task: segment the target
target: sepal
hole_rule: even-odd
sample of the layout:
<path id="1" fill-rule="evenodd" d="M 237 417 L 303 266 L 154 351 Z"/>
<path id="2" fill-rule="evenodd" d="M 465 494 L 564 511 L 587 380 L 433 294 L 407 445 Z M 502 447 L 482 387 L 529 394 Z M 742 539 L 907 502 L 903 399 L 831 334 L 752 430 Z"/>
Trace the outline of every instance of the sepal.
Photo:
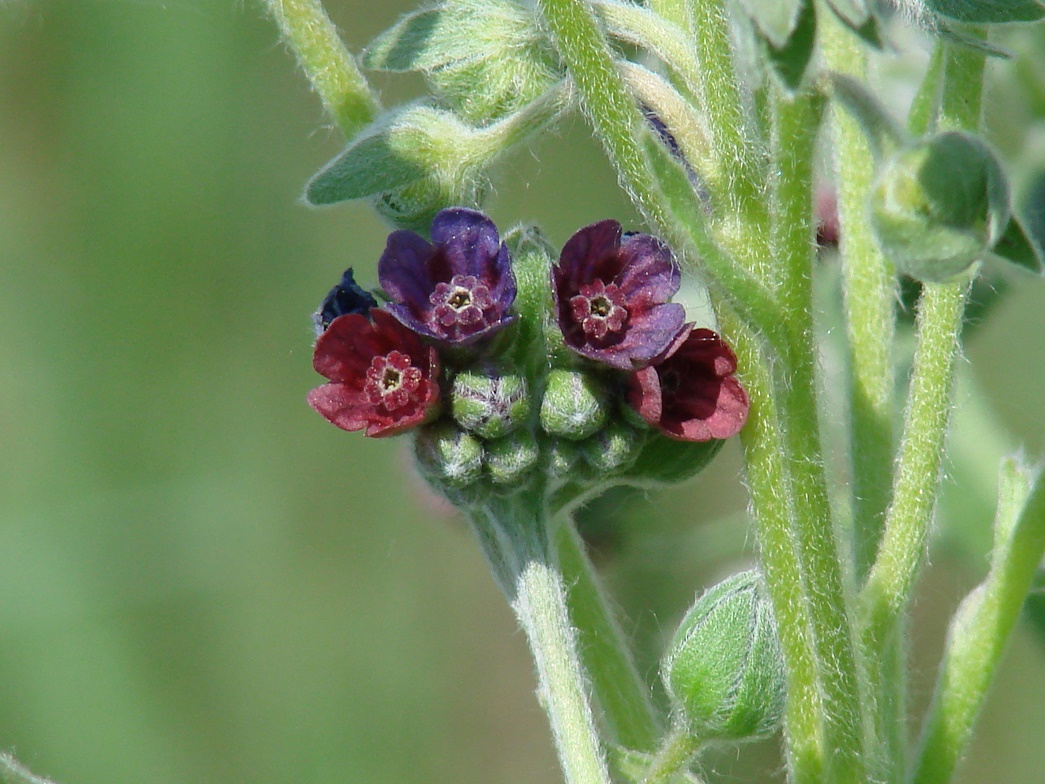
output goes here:
<path id="1" fill-rule="evenodd" d="M 537 465 L 540 454 L 536 438 L 531 434 L 523 429 L 505 437 L 496 440 L 485 442 L 485 453 L 484 464 L 487 472 L 494 483 L 503 487 L 520 486 Z"/>

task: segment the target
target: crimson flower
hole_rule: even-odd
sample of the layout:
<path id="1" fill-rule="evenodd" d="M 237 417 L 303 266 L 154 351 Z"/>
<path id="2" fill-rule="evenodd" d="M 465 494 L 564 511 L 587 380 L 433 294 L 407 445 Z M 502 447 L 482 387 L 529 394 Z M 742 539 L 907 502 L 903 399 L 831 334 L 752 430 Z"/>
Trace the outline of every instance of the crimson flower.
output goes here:
<path id="1" fill-rule="evenodd" d="M 379 283 L 392 300 L 386 307 L 401 323 L 420 334 L 446 343 L 468 344 L 487 336 L 515 319 L 508 313 L 516 296 L 516 284 L 507 249 L 500 241 L 496 227 L 484 214 L 464 207 L 441 210 L 432 222 L 431 244 L 413 232 L 402 230 L 391 233 L 378 266 Z"/>
<path id="2" fill-rule="evenodd" d="M 680 274 L 669 248 L 659 240 L 647 234 L 632 234 L 622 238 L 621 225 L 615 220 L 605 220 L 580 229 L 565 243 L 558 263 L 550 272 L 558 323 L 568 346 L 581 355 L 623 370 L 632 370 L 647 366 L 668 347 L 684 322 L 685 312 L 681 305 L 667 302 L 679 289 Z"/>
<path id="3" fill-rule="evenodd" d="M 439 400 L 439 362 L 435 349 L 423 345 L 419 337 L 386 312 L 377 308 L 369 310 L 369 318 L 361 313 L 343 314 L 332 321 L 316 342 L 313 362 L 314 368 L 331 382 L 312 390 L 307 401 L 316 411 L 338 427 L 350 431 L 365 429 L 367 436 L 377 437 L 393 435 L 427 421 L 434 412 Z"/>
<path id="4" fill-rule="evenodd" d="M 737 434 L 744 425 L 749 407 L 747 394 L 734 374 L 737 366 L 735 355 L 718 334 L 708 329 L 693 329 L 693 324 L 686 324 L 678 333 L 660 358 L 652 365 L 631 375 L 628 392 L 628 403 L 648 422 L 669 437 L 687 441 L 707 441 L 713 439 L 725 439 Z"/>

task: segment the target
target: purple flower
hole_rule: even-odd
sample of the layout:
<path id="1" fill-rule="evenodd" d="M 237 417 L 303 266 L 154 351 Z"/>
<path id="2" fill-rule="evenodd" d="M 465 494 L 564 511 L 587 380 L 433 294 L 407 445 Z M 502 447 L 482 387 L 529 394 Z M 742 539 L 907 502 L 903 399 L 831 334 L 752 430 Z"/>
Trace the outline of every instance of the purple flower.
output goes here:
<path id="1" fill-rule="evenodd" d="M 439 399 L 439 363 L 435 348 L 423 345 L 419 337 L 382 310 L 371 309 L 368 317 L 358 312 L 335 318 L 317 340 L 313 360 L 314 368 L 331 382 L 312 390 L 307 401 L 316 411 L 338 427 L 350 431 L 365 429 L 367 436 L 376 437 L 393 435 L 427 421 L 435 414 Z"/>
<path id="2" fill-rule="evenodd" d="M 681 305 L 667 302 L 679 288 L 680 274 L 669 248 L 659 240 L 647 234 L 631 234 L 622 240 L 620 224 L 613 220 L 605 220 L 580 229 L 566 242 L 557 265 L 550 272 L 558 322 L 568 346 L 581 355 L 623 370 L 633 370 L 647 366 L 666 349 L 683 324 L 686 313 Z"/>
<path id="3" fill-rule="evenodd" d="M 719 335 L 708 329 L 693 329 L 693 324 L 687 324 L 678 333 L 664 354 L 652 365 L 633 374 L 630 379 L 627 402 L 648 422 L 669 437 L 687 441 L 704 441 L 728 438 L 738 433 L 745 423 L 749 408 L 747 394 L 734 374 L 737 367 L 736 356 Z"/>
<path id="4" fill-rule="evenodd" d="M 508 312 L 515 299 L 516 285 L 507 249 L 500 241 L 495 225 L 483 213 L 463 208 L 453 208 L 440 211 L 431 224 L 432 244 L 412 232 L 401 230 L 391 234 L 378 266 L 379 282 L 392 301 L 386 307 L 401 323 L 420 334 L 447 343 L 471 343 L 489 335 L 515 319 Z"/>
<path id="5" fill-rule="evenodd" d="M 321 335 L 337 317 L 344 315 L 355 313 L 366 315 L 371 308 L 376 308 L 378 304 L 373 296 L 355 282 L 352 268 L 348 268 L 343 275 L 340 283 L 332 288 L 323 301 L 318 311 L 312 315 L 317 337 Z"/>

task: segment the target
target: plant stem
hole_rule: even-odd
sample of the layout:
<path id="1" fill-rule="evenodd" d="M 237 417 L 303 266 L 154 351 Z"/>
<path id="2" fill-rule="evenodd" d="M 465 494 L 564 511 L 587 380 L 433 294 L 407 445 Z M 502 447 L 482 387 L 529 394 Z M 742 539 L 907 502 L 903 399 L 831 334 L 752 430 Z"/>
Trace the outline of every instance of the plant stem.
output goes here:
<path id="1" fill-rule="evenodd" d="M 537 670 L 539 700 L 547 713 L 558 755 L 567 784 L 611 784 L 587 692 L 588 681 L 578 654 L 577 634 L 569 620 L 566 588 L 557 565 L 548 524 L 542 488 L 532 488 L 509 499 L 491 499 L 485 508 L 474 512 L 471 521 L 491 568 L 501 585 L 527 637 Z"/>
<path id="2" fill-rule="evenodd" d="M 338 124 L 346 138 L 350 138 L 373 120 L 380 108 L 379 104 L 351 55 L 345 47 L 320 0 L 264 0 L 268 9 L 327 111 Z"/>
<path id="3" fill-rule="evenodd" d="M 857 580 L 862 580 L 874 559 L 891 493 L 894 441 L 892 421 L 895 383 L 892 352 L 895 330 L 896 275 L 894 265 L 885 258 L 871 232 L 865 203 L 874 177 L 874 160 L 869 146 L 857 121 L 839 105 L 831 112 L 834 126 L 834 152 L 846 322 L 849 350 L 849 408 L 851 424 L 849 450 L 851 465 L 854 553 Z M 830 69 L 862 79 L 866 76 L 866 51 L 855 35 L 827 13 L 824 20 L 824 53 Z"/>
<path id="4" fill-rule="evenodd" d="M 700 748 L 701 742 L 685 728 L 679 727 L 670 734 L 655 758 L 649 771 L 642 781 L 642 784 L 670 784 L 676 774 L 687 766 Z"/>
<path id="5" fill-rule="evenodd" d="M 912 784 L 947 784 L 970 739 L 974 725 L 1045 551 L 1045 484 L 1038 475 L 1032 483 L 1027 476 L 1019 476 L 1020 468 L 1012 459 L 1003 465 L 991 568 L 986 580 L 964 600 L 952 621 L 932 702 L 925 723 L 911 780 Z M 1015 475 L 1006 481 L 1005 470 Z"/>
<path id="6" fill-rule="evenodd" d="M 787 450 L 776 400 L 773 396 L 771 370 L 763 354 L 761 341 L 727 310 L 719 307 L 719 324 L 731 336 L 750 401 L 748 421 L 741 433 L 747 482 L 757 525 L 760 559 L 777 624 L 779 640 L 785 664 L 787 699 L 785 719 L 789 767 L 793 784 L 810 784 L 823 781 L 827 752 L 823 736 L 823 709 L 808 598 L 805 594 L 793 525 L 795 515 L 792 478 L 780 458 Z"/>
<path id="7" fill-rule="evenodd" d="M 791 351 L 774 382 L 774 391 L 780 403 L 786 449 L 778 456 L 789 464 L 795 516 L 794 531 L 804 588 L 810 614 L 823 707 L 824 740 L 831 752 L 828 769 L 829 781 L 864 781 L 863 707 L 842 560 L 835 534 L 823 461 L 818 417 L 816 371 L 817 357 L 812 320 L 812 267 L 815 255 L 814 228 L 812 213 L 812 175 L 816 136 L 822 109 L 822 99 L 803 92 L 791 97 L 778 89 L 773 97 L 773 162 L 779 178 L 773 189 L 772 255 L 780 267 L 780 294 L 787 320 Z"/>
<path id="8" fill-rule="evenodd" d="M 650 691 L 639 674 L 621 628 L 614 615 L 609 599 L 586 553 L 584 543 L 570 519 L 562 519 L 556 529 L 555 541 L 561 571 L 568 588 L 570 615 L 576 627 L 581 655 L 592 682 L 592 689 L 616 743 L 630 750 L 655 752 L 661 734 L 661 722 L 650 696 Z"/>
<path id="9" fill-rule="evenodd" d="M 756 171 L 750 124 L 745 116 L 736 67 L 734 61 L 729 13 L 724 0 L 689 0 L 689 30 L 695 39 L 697 55 L 703 75 L 702 103 L 698 108 L 708 123 L 712 144 L 725 175 L 725 182 L 712 184 L 720 198 L 735 200 L 736 205 L 758 204 L 762 197 L 762 188 Z"/>

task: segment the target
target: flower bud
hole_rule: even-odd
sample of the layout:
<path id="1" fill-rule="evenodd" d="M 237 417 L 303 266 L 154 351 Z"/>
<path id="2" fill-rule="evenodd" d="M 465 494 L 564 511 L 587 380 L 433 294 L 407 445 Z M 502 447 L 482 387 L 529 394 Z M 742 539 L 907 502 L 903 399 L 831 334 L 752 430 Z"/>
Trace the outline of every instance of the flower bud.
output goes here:
<path id="1" fill-rule="evenodd" d="M 422 472 L 432 483 L 446 488 L 461 489 L 474 483 L 481 477 L 483 461 L 483 446 L 476 438 L 453 423 L 443 420 L 420 428 L 415 441 L 415 455 Z"/>
<path id="2" fill-rule="evenodd" d="M 946 132 L 928 138 L 898 152 L 883 166 L 871 191 L 870 211 L 871 223 L 880 247 L 901 271 L 919 280 L 944 283 L 964 271 L 990 251 L 1001 236 L 1011 216 L 1008 182 L 994 154 L 979 138 L 956 132 Z"/>
<path id="3" fill-rule="evenodd" d="M 677 717 L 694 736 L 704 741 L 724 740 L 739 741 L 767 736 L 779 726 L 784 703 L 783 674 L 774 624 L 768 602 L 762 594 L 760 574 L 752 570 L 735 575 L 713 587 L 698 599 L 682 621 L 661 667 L 663 681 Z"/>
<path id="4" fill-rule="evenodd" d="M 621 471 L 633 463 L 641 450 L 645 434 L 622 420 L 613 421 L 590 437 L 579 443 L 582 456 L 587 463 L 597 474 L 606 475 Z"/>
<path id="5" fill-rule="evenodd" d="M 550 476 L 557 479 L 566 478 L 575 478 L 582 464 L 581 448 L 578 442 L 560 438 L 553 438 L 544 450 L 547 457 L 547 469 Z"/>
<path id="6" fill-rule="evenodd" d="M 580 440 L 592 435 L 604 425 L 608 416 L 608 407 L 605 391 L 593 374 L 572 370 L 554 369 L 548 375 L 547 384 L 540 411 L 540 423 L 546 433 L 574 440 Z"/>
<path id="7" fill-rule="evenodd" d="M 484 461 L 487 472 L 494 483 L 501 485 L 518 485 L 535 466 L 539 457 L 539 451 L 536 439 L 524 429 L 502 438 L 487 442 Z"/>
<path id="8" fill-rule="evenodd" d="M 501 375 L 488 371 L 462 371 L 454 379 L 451 395 L 451 409 L 454 419 L 464 428 L 485 439 L 496 439 L 511 433 L 530 413 L 530 401 L 527 382 L 522 375 L 510 373 Z"/>

